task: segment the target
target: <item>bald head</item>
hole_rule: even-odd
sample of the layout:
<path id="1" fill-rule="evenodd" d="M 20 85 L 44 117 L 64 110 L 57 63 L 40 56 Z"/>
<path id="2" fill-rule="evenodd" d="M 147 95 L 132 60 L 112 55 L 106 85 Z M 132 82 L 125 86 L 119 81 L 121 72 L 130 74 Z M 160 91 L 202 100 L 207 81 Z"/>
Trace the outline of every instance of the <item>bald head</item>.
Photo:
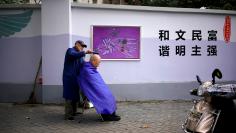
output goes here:
<path id="1" fill-rule="evenodd" d="M 98 67 L 101 61 L 101 57 L 97 54 L 93 54 L 92 56 L 91 54 L 90 61 L 94 67 Z"/>

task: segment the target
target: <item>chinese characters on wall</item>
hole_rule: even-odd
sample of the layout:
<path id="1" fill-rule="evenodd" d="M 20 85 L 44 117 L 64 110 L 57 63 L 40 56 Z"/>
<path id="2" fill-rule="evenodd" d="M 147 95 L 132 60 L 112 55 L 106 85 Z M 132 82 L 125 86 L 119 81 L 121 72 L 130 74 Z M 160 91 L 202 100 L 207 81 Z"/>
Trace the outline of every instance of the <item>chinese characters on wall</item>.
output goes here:
<path id="1" fill-rule="evenodd" d="M 159 56 L 166 57 L 170 56 L 170 51 L 173 50 L 175 51 L 175 55 L 178 56 L 185 56 L 188 50 L 188 53 L 190 53 L 190 56 L 201 56 L 203 52 L 203 51 L 207 52 L 207 56 L 217 56 L 217 45 L 207 45 L 207 48 L 205 49 L 204 50 L 201 46 L 197 45 L 192 46 L 191 49 L 187 49 L 186 45 L 176 45 L 174 49 L 173 48 L 171 49 L 170 45 L 160 45 L 159 48 Z M 200 30 L 192 30 L 191 34 L 192 36 L 191 40 L 194 42 L 198 42 L 202 41 L 202 31 Z M 169 39 L 170 31 L 168 30 L 159 30 L 159 40 L 163 42 L 168 42 L 170 38 Z M 181 29 L 177 31 L 175 31 L 175 35 L 176 35 L 175 41 L 184 41 L 186 40 L 185 36 L 187 33 L 187 32 Z M 207 36 L 209 43 L 210 41 L 212 42 L 217 41 L 217 30 L 208 30 L 208 38 Z"/>

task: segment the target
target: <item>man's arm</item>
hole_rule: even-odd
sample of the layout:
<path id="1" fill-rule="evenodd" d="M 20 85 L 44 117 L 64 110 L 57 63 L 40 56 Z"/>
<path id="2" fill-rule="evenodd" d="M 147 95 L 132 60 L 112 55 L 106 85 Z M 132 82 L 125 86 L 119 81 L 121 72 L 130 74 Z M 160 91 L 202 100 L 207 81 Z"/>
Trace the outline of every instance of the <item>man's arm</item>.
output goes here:
<path id="1" fill-rule="evenodd" d="M 73 48 L 69 48 L 67 52 L 68 52 L 68 55 L 72 58 L 79 58 L 84 57 L 86 53 L 84 52 L 86 51 L 81 51 L 79 52 L 77 51 Z"/>

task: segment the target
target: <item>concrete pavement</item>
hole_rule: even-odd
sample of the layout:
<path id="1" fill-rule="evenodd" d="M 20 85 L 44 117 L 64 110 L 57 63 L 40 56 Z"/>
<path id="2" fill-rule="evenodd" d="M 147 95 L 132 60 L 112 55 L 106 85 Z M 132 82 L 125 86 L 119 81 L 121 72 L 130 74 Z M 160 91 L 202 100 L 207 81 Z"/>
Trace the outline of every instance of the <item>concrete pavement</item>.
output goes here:
<path id="1" fill-rule="evenodd" d="M 178 100 L 176 101 L 158 101 L 136 102 L 120 102 L 117 104 L 118 108 L 117 113 L 121 116 L 121 120 L 117 122 L 101 122 L 101 118 L 99 116 L 96 112 L 94 108 L 89 109 L 85 110 L 84 115 L 77 115 L 74 121 L 64 121 L 64 105 L 45 105 L 41 104 L 37 105 L 29 105 L 27 104 L 17 105 L 6 103 L 0 103 L 0 133 L 104 133 L 161 133 L 183 133 L 181 125 L 185 119 L 187 113 L 193 104 L 191 101 L 184 101 Z"/>

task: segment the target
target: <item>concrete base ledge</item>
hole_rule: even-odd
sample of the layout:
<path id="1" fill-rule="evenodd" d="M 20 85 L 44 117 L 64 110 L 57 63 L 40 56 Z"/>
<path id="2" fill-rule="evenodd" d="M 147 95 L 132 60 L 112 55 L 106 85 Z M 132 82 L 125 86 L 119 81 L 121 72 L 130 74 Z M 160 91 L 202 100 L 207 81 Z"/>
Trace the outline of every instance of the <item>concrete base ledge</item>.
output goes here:
<path id="1" fill-rule="evenodd" d="M 0 102 L 4 103 L 5 102 L 22 103 L 26 102 L 29 98 L 33 90 L 33 84 L 20 84 L 0 83 Z M 38 103 L 42 103 L 42 86 L 37 84 L 35 92 L 36 99 Z"/>
<path id="2" fill-rule="evenodd" d="M 189 91 L 194 88 L 198 87 L 198 83 L 194 82 L 184 82 L 182 83 L 154 83 L 132 84 L 110 84 L 108 85 L 113 93 L 117 100 L 118 101 L 140 101 L 161 100 L 190 100 L 195 98 L 197 98 L 189 94 Z M 0 102 L 23 102 L 27 101 L 33 88 L 33 85 L 25 84 L 0 84 L 1 93 L 0 94 Z M 55 103 L 57 104 L 64 103 L 64 99 L 62 97 L 63 90 L 63 86 L 61 85 L 45 85 L 41 86 L 38 86 L 36 90 L 36 97 L 38 102 L 41 103 Z M 221 82 L 224 83 L 236 83 L 236 81 L 229 81 L 227 82 Z"/>

